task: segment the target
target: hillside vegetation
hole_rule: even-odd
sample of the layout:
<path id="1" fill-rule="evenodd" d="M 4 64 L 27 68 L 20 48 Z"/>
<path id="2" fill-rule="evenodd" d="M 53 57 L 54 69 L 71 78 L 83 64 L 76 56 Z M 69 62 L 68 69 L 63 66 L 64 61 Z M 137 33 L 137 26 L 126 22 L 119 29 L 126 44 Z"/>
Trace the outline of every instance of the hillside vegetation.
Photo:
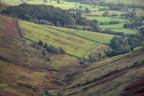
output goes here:
<path id="1" fill-rule="evenodd" d="M 144 0 L 0 0 L 0 96 L 144 96 L 144 9 Z"/>
<path id="2" fill-rule="evenodd" d="M 31 21 L 42 22 L 49 24 L 51 24 L 59 26 L 81 25 L 90 26 L 90 25 L 92 26 L 96 26 L 96 21 L 87 20 L 84 18 L 82 18 L 79 14 L 75 14 L 68 12 L 70 11 L 62 10 L 62 9 L 51 6 L 39 5 L 34 5 L 24 4 L 20 4 L 22 5 L 12 7 L 8 7 L 7 9 L 2 11 L 2 13 L 12 16 L 22 19 Z M 49 14 L 52 13 L 54 14 Z"/>
<path id="3" fill-rule="evenodd" d="M 27 62 L 28 66 L 30 64 L 35 64 L 35 66 L 39 66 L 43 65 L 43 67 L 54 66 L 52 67 L 58 68 L 64 65 L 68 65 L 74 63 L 72 64 L 76 64 L 78 63 L 77 58 L 69 56 L 69 55 L 62 54 L 56 55 L 58 54 L 47 53 L 45 57 L 42 53 L 43 49 L 42 48 L 38 50 L 32 46 L 33 44 L 34 46 L 35 42 L 25 39 L 21 37 L 21 33 L 19 31 L 18 26 L 15 19 L 9 17 L 3 16 L 0 15 L 0 34 L 0 45 L 1 49 L 0 52 L 1 52 L 0 56 L 10 59 L 10 61 L 18 61 L 17 63 L 23 64 L 21 63 L 23 62 Z M 27 48 L 26 51 L 24 51 L 24 48 Z M 32 51 L 31 54 L 29 54 L 29 51 Z M 37 54 L 36 56 L 33 54 Z M 22 59 L 26 59 L 26 61 L 24 60 Z M 17 50 L 17 52 L 14 51 Z M 58 65 L 57 63 L 58 61 Z M 12 27 L 9 27 L 10 26 Z"/>
<path id="4" fill-rule="evenodd" d="M 144 48 L 139 48 L 133 52 L 122 56 L 118 56 L 110 59 L 105 60 L 89 66 L 88 68 L 72 78 L 74 79 L 71 84 L 63 89 L 63 96 L 84 96 L 82 95 L 89 96 L 97 96 L 95 95 L 102 96 L 121 96 L 121 92 L 122 94 L 124 89 L 128 84 L 128 83 L 132 82 L 142 77 L 143 77 L 143 73 L 144 67 L 143 68 L 144 61 L 143 56 L 144 58 Z M 130 96 L 134 96 L 136 95 L 132 95 Z M 142 96 L 141 94 L 140 96 Z"/>
<path id="5" fill-rule="evenodd" d="M 21 21 L 19 23 L 24 37 L 31 40 L 39 42 L 37 41 L 41 40 L 48 43 L 49 44 L 58 47 L 64 48 L 64 49 L 68 54 L 82 58 L 86 56 L 84 55 L 88 53 L 87 52 L 91 51 L 90 50 L 95 48 L 99 45 L 110 41 L 113 38 L 111 37 L 113 36 L 100 33 L 94 33 L 91 35 L 95 36 L 95 41 L 96 39 L 95 43 L 94 40 L 88 38 L 87 36 L 88 32 L 81 32 L 76 33 L 77 31 L 73 29 L 63 29 L 59 28 L 59 31 L 57 27 L 55 27 L 53 28 L 37 24 Z M 105 41 L 101 39 L 99 39 L 98 35 L 107 37 Z M 108 37 L 106 36 L 110 36 Z M 70 30 L 72 31 L 69 31 Z M 89 35 L 90 37 L 90 34 Z"/>

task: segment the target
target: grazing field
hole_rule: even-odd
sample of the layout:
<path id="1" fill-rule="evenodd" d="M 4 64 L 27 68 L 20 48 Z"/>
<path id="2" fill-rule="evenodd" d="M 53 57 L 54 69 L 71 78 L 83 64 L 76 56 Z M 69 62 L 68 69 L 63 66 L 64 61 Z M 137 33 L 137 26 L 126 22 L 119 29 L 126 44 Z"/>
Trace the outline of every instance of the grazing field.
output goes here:
<path id="1" fill-rule="evenodd" d="M 23 2 L 20 2 L 23 0 L 2 0 L 2 2 L 8 4 L 13 5 L 17 5 Z"/>
<path id="2" fill-rule="evenodd" d="M 144 3 L 144 1 L 142 0 L 101 0 L 101 1 L 113 3 L 120 3 L 118 2 L 127 4 L 134 3 Z"/>
<path id="3" fill-rule="evenodd" d="M 127 20 L 116 18 L 112 17 L 108 17 L 98 16 L 83 16 L 86 18 L 90 20 L 96 20 L 100 22 L 108 22 L 113 21 L 126 22 Z"/>
<path id="4" fill-rule="evenodd" d="M 96 16 L 95 16 L 84 16 L 88 19 L 91 20 L 96 20 L 100 22 L 107 22 L 114 21 L 118 21 L 121 23 L 117 24 L 112 24 L 100 25 L 100 28 L 103 29 L 110 29 L 115 32 L 122 32 L 126 34 L 135 34 L 139 31 L 133 29 L 125 28 L 123 26 L 126 22 L 130 22 L 128 20 L 115 18 L 111 17 Z"/>
<path id="5" fill-rule="evenodd" d="M 48 28 L 48 27 L 32 23 L 24 22 L 25 21 L 20 21 L 19 24 L 23 34 L 25 38 L 30 39 L 36 41 L 43 40 L 41 41 L 47 42 L 47 43 L 56 47 L 59 47 L 64 48 L 64 49 L 68 54 L 73 55 L 79 57 L 83 57 L 87 52 L 88 51 L 93 48 L 100 44 L 101 43 L 96 43 L 86 39 L 82 38 L 79 37 L 68 33 L 61 32 L 52 28 Z"/>
<path id="6" fill-rule="evenodd" d="M 124 23 L 118 23 L 120 24 L 116 24 L 106 25 L 100 25 L 100 28 L 105 29 L 110 29 L 115 32 L 122 32 L 126 34 L 134 34 L 138 33 L 138 31 L 133 29 L 125 28 L 123 27 Z"/>
<path id="7" fill-rule="evenodd" d="M 81 4 L 77 2 L 67 2 L 63 1 L 62 3 L 58 3 L 54 0 L 53 1 L 45 2 L 42 0 L 31 0 L 22 2 L 22 0 L 3 0 L 4 3 L 12 5 L 17 5 L 22 3 L 35 4 L 43 4 L 50 5 L 64 9 L 77 9 L 81 8 L 82 9 L 89 8 L 93 10 L 99 10 L 95 7 L 94 6 L 94 5 L 85 4 Z"/>
<path id="8" fill-rule="evenodd" d="M 21 3 L 23 2 L 21 1 L 27 2 L 25 3 L 39 4 L 43 4 L 44 3 L 43 0 L 26 0 L 28 1 L 22 0 L 1 0 L 6 3 L 15 5 Z M 144 1 L 142 0 L 101 0 L 101 1 L 113 3 L 120 3 L 118 2 L 127 4 L 132 3 L 143 3 Z M 51 1 L 47 3 L 54 3 L 57 1 L 53 0 L 48 0 Z M 74 4 L 70 5 L 70 6 L 74 6 L 72 5 Z M 67 7 L 69 7 L 68 4 Z M 58 6 L 60 6 L 59 4 Z M 63 5 L 62 4 L 62 6 L 63 6 Z"/>
<path id="9" fill-rule="evenodd" d="M 72 29 L 68 28 L 56 27 L 48 26 L 51 27 L 60 31 L 72 34 L 80 37 L 86 39 L 90 40 L 94 42 L 108 44 L 109 43 L 113 36 L 113 35 L 106 34 L 97 32 L 94 32 L 82 30 Z M 100 38 L 103 37 L 105 38 Z"/>

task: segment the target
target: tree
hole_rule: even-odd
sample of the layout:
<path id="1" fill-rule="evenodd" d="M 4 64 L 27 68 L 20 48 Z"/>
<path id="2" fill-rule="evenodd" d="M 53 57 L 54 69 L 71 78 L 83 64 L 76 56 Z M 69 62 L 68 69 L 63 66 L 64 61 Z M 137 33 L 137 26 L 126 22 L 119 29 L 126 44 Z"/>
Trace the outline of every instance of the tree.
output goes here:
<path id="1" fill-rule="evenodd" d="M 58 5 L 59 4 L 63 3 L 63 0 L 57 0 Z"/>
<path id="2" fill-rule="evenodd" d="M 21 0 L 22 3 L 26 3 L 26 1 L 25 0 Z"/>
<path id="3" fill-rule="evenodd" d="M 47 92 L 49 91 L 44 90 L 46 91 L 43 91 L 43 95 L 41 96 L 49 96 L 51 95 Z"/>
<path id="4" fill-rule="evenodd" d="M 44 3 L 48 3 L 48 1 L 47 0 L 43 0 Z"/>
<path id="5" fill-rule="evenodd" d="M 39 40 L 38 43 L 38 45 L 43 46 L 43 41 Z"/>
<path id="6" fill-rule="evenodd" d="M 97 26 L 97 22 L 92 20 L 87 20 L 87 19 L 82 17 L 81 14 L 77 14 L 73 13 L 69 10 L 65 10 L 51 6 L 43 5 L 35 5 L 25 4 L 21 4 L 17 6 L 13 6 L 9 7 L 1 12 L 1 13 L 16 17 L 22 19 L 35 22 L 37 23 L 41 23 L 54 25 L 59 26 L 67 27 L 75 25 L 82 25 L 91 27 L 95 27 L 96 30 L 96 27 L 94 26 Z M 51 14 L 52 13 L 54 14 Z"/>
<path id="7" fill-rule="evenodd" d="M 108 52 L 107 55 L 109 56 L 113 56 L 122 54 L 130 52 L 132 49 L 133 48 L 129 45 L 127 36 L 123 35 L 124 36 L 114 36 L 110 43 L 110 48 L 111 46 L 112 51 Z"/>
<path id="8" fill-rule="evenodd" d="M 110 12 L 107 10 L 101 15 L 104 16 L 110 16 Z"/>
<path id="9" fill-rule="evenodd" d="M 89 8 L 86 8 L 85 11 L 86 13 L 90 13 L 90 12 Z"/>
<path id="10" fill-rule="evenodd" d="M 143 26 L 139 28 L 139 31 L 141 35 L 141 41 L 144 41 L 144 26 Z"/>
<path id="11" fill-rule="evenodd" d="M 144 36 L 144 26 L 143 26 L 139 28 L 139 32 L 143 35 L 141 36 Z"/>

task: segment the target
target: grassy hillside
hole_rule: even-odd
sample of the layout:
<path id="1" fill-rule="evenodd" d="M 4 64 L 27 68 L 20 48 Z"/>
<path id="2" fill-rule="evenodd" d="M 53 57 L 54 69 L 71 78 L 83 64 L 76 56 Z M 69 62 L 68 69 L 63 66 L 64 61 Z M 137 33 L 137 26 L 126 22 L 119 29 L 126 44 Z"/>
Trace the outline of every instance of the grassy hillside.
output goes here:
<path id="1" fill-rule="evenodd" d="M 83 58 L 85 54 L 90 50 L 105 42 L 109 42 L 112 38 L 112 36 L 111 35 L 107 35 L 99 33 L 90 33 L 88 36 L 88 32 L 79 32 L 74 35 L 68 32 L 70 29 L 68 30 L 60 28 L 59 28 L 60 30 L 55 29 L 57 28 L 52 28 L 37 24 L 21 21 L 20 20 L 19 24 L 22 31 L 24 37 L 32 40 L 37 41 L 41 40 L 48 43 L 49 44 L 58 47 L 64 48 L 64 49 L 68 54 Z M 99 42 L 93 42 L 93 40 L 92 40 L 94 37 L 95 36 L 96 39 L 99 35 L 100 36 L 97 40 Z M 107 38 L 104 40 L 99 38 L 103 36 Z M 88 38 L 86 38 L 86 36 L 89 37 L 91 36 L 94 35 L 93 37 L 92 39 Z M 74 31 L 73 29 L 72 31 Z M 67 32 L 65 32 L 66 30 Z M 63 31 L 60 31 L 61 30 Z"/>
<path id="2" fill-rule="evenodd" d="M 98 62 L 98 63 L 91 65 L 85 70 L 81 73 L 79 73 L 79 75 L 74 76 L 73 81 L 71 84 L 64 89 L 63 90 L 63 95 L 66 96 L 97 96 L 95 95 L 102 96 L 120 96 L 124 89 L 129 83 L 142 77 L 143 77 L 143 73 L 144 67 L 143 68 L 144 61 L 143 56 L 144 58 L 144 48 L 139 48 L 133 52 L 125 55 L 114 57 L 113 58 Z"/>
<path id="3" fill-rule="evenodd" d="M 112 24 L 100 25 L 100 28 L 103 29 L 110 29 L 115 32 L 122 32 L 126 34 L 134 34 L 138 33 L 138 31 L 134 29 L 124 28 L 123 25 L 128 22 L 130 22 L 128 20 L 116 18 L 117 17 L 110 17 L 96 16 L 85 16 L 87 19 L 92 20 L 96 20 L 100 22 L 104 22 L 117 21 L 120 23 L 118 24 Z"/>
<path id="4" fill-rule="evenodd" d="M 41 51 L 43 50 L 39 50 L 37 53 L 37 50 L 32 48 L 31 45 L 34 43 L 28 40 L 23 40 L 23 38 L 21 38 L 19 30 L 17 29 L 18 27 L 15 19 L 9 17 L 3 16 L 0 15 L 0 48 L 0 56 L 4 56 L 5 58 L 9 58 L 11 62 L 16 60 L 18 63 L 22 63 L 23 61 L 22 57 L 23 58 L 27 58 L 28 59 L 24 60 L 26 62 L 27 60 L 27 64 L 31 64 L 32 62 L 36 65 L 34 66 L 39 66 L 43 65 L 43 67 L 51 66 L 55 68 L 58 68 L 64 65 L 65 66 L 66 64 L 66 66 L 73 63 L 73 64 L 77 64 L 78 63 L 76 58 L 66 55 L 58 55 L 50 54 L 49 58 L 45 57 L 42 56 Z M 27 50 L 31 51 L 31 54 L 27 54 L 28 51 L 23 51 L 25 50 L 21 48 L 26 45 Z M 34 54 L 37 54 L 37 57 L 36 55 L 34 59 Z M 17 50 L 17 52 L 13 51 L 16 50 Z M 23 56 L 27 55 L 26 56 L 26 57 Z M 48 63 L 45 63 L 46 62 Z"/>
<path id="5" fill-rule="evenodd" d="M 100 25 L 100 28 L 105 29 L 110 29 L 115 32 L 122 32 L 126 34 L 134 34 L 138 33 L 138 30 L 126 28 L 123 27 L 124 23 L 119 23 L 119 24 L 105 25 Z"/>
<path id="6" fill-rule="evenodd" d="M 12 18 L 4 16 L 0 16 L 0 74 L 0 96 L 39 96 L 43 93 L 45 89 L 50 91 L 57 90 L 59 89 L 59 85 L 57 83 L 58 78 L 69 72 L 74 70 L 78 70 L 80 66 L 78 61 L 75 57 L 63 54 L 61 55 L 56 54 L 48 53 L 44 56 L 43 54 L 42 56 L 42 49 L 38 50 L 33 47 L 32 48 L 33 42 L 30 41 L 20 37 L 19 32 L 19 30 L 17 30 L 18 27 L 16 23 L 16 20 Z M 61 72 L 61 68 L 63 68 L 63 73 Z M 68 69 L 64 67 L 71 67 Z"/>
<path id="7" fill-rule="evenodd" d="M 113 20 L 116 21 L 123 22 L 127 22 L 127 20 L 123 19 L 121 19 L 113 17 L 99 16 L 85 16 L 86 18 L 92 20 L 96 20 L 100 22 L 109 22 Z"/>
<path id="8" fill-rule="evenodd" d="M 79 37 L 82 38 L 92 41 L 97 43 L 101 43 L 108 44 L 112 38 L 114 36 L 112 35 L 107 34 L 96 32 L 94 32 L 82 30 L 73 29 L 60 27 L 48 26 L 49 28 L 53 28 L 62 32 L 68 33 Z M 106 38 L 101 38 L 101 37 L 105 37 Z"/>
<path id="9" fill-rule="evenodd" d="M 144 2 L 143 0 L 99 0 L 102 1 L 107 2 L 118 3 L 120 1 L 122 3 L 127 3 L 125 4 L 132 3 L 140 3 Z M 4 2 L 11 4 L 16 4 L 21 3 L 21 0 L 1 0 Z M 27 2 L 34 3 L 39 3 L 37 4 L 42 3 L 44 2 L 41 0 L 30 0 Z M 54 0 L 51 1 L 53 2 L 51 3 L 55 3 L 53 1 L 56 1 Z M 69 7 L 68 4 L 67 7 Z M 69 0 L 67 0 L 67 1 L 68 1 Z M 59 5 L 58 4 L 58 6 L 59 6 Z"/>
<path id="10" fill-rule="evenodd" d="M 27 1 L 26 2 L 26 3 L 31 4 L 43 4 L 50 5 L 64 9 L 79 9 L 80 7 L 80 6 L 84 8 L 87 8 L 88 7 L 92 9 L 94 7 L 91 5 L 85 4 L 81 4 L 77 2 L 78 3 L 72 2 L 66 2 L 64 1 L 63 3 L 59 3 L 59 4 L 54 0 L 53 0 L 50 2 L 44 3 L 43 0 L 29 0 Z M 4 3 L 12 5 L 17 5 L 22 3 L 21 0 L 3 0 L 3 4 Z"/>

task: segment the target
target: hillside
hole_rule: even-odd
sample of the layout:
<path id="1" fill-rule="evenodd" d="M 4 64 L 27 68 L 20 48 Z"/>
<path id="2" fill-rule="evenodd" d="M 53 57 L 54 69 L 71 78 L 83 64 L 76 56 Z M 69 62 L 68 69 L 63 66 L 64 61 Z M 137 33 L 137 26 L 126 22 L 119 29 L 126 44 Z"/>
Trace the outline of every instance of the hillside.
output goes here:
<path id="1" fill-rule="evenodd" d="M 68 86 L 63 89 L 63 96 L 121 96 L 120 94 L 122 94 L 123 92 L 123 91 L 128 84 L 130 84 L 136 80 L 138 80 L 144 76 L 143 73 L 144 68 L 143 63 L 144 65 L 144 58 L 143 60 L 144 54 L 144 48 L 139 48 L 133 52 L 125 55 L 114 57 L 110 59 L 107 59 L 103 61 L 98 62 L 98 63 L 91 65 L 80 73 L 69 80 L 73 80 Z M 131 90 L 131 93 L 125 93 L 126 95 L 122 95 L 122 96 L 138 96 L 136 95 L 129 95 L 127 94 L 131 94 L 132 92 Z M 133 90 L 137 90 L 135 89 L 130 89 Z M 138 95 L 139 96 L 144 96 L 142 95 Z M 138 88 L 137 89 L 138 91 Z"/>
<path id="2" fill-rule="evenodd" d="M 0 0 L 0 96 L 144 96 L 144 9 L 144 0 Z"/>
<path id="3" fill-rule="evenodd" d="M 16 22 L 18 22 L 13 18 L 0 15 L 0 74 L 0 96 L 31 96 L 31 95 L 35 96 L 39 96 L 44 92 L 46 92 L 43 90 L 50 90 L 48 91 L 58 90 L 59 88 L 58 78 L 60 78 L 65 74 L 72 71 L 74 71 L 80 68 L 81 69 L 77 58 L 64 54 L 58 54 L 46 53 L 44 56 L 42 53 L 43 49 L 39 49 L 39 50 L 32 46 L 33 42 L 26 40 L 23 38 L 21 38 L 21 35 Z M 68 67 L 71 66 L 70 69 L 64 67 Z M 63 71 L 65 68 L 65 73 Z M 10 27 L 7 26 L 12 26 Z M 60 69 L 62 68 L 63 70 Z"/>
<path id="4" fill-rule="evenodd" d="M 90 50 L 95 49 L 98 45 L 102 45 L 104 43 L 109 43 L 112 38 L 112 35 L 105 34 L 93 32 L 93 33 L 85 31 L 82 31 L 82 29 L 79 33 L 77 30 L 65 28 L 51 27 L 44 26 L 37 24 L 26 22 L 20 21 L 19 24 L 21 31 L 24 37 L 25 38 L 36 41 L 43 40 L 41 41 L 46 42 L 51 45 L 58 47 L 65 48 L 63 49 L 67 52 L 66 53 L 80 58 L 84 58 L 85 56 L 85 54 L 89 53 Z M 107 37 L 104 39 L 100 39 L 100 37 Z M 93 37 L 93 38 L 90 37 L 94 36 Z M 88 37 L 89 35 L 89 39 Z"/>

